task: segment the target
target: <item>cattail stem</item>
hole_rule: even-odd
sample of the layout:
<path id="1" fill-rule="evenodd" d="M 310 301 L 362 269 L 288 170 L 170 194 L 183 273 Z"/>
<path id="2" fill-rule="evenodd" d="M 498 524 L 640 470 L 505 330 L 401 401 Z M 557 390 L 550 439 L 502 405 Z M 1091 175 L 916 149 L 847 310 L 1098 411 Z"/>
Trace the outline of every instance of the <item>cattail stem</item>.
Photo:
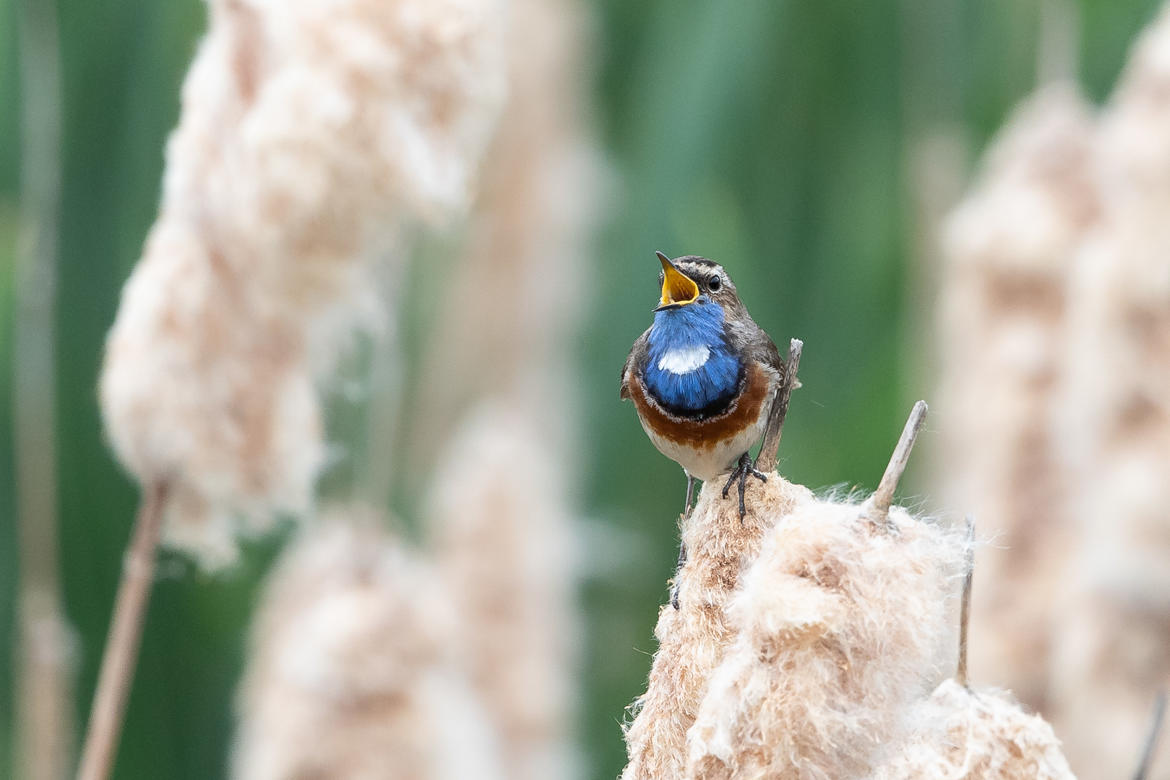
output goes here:
<path id="1" fill-rule="evenodd" d="M 153 581 L 156 557 L 161 531 L 167 488 L 165 483 L 157 483 L 147 487 L 135 521 L 133 535 L 124 564 L 89 722 L 77 780 L 106 780 L 112 767 L 137 657 L 145 614 Z"/>
<path id="2" fill-rule="evenodd" d="M 792 391 L 797 383 L 797 373 L 804 343 L 799 339 L 792 339 L 790 342 L 784 377 L 777 391 L 769 417 L 762 444 L 756 459 L 755 467 L 766 473 L 774 472 L 778 459 L 778 449 L 782 433 L 782 429 L 787 412 Z"/>
<path id="3" fill-rule="evenodd" d="M 1167 706 L 1167 692 L 1163 689 L 1157 695 L 1146 738 L 1144 742 L 1139 764 L 1133 776 L 1134 780 L 1146 780 L 1151 765 Z"/>
<path id="4" fill-rule="evenodd" d="M 921 400 L 914 405 L 897 444 L 876 491 L 869 501 L 866 514 L 870 521 L 879 525 L 885 525 L 896 488 L 903 474 L 920 429 L 924 421 L 928 408 L 926 402 Z"/>
<path id="5" fill-rule="evenodd" d="M 957 683 L 965 688 L 969 688 L 968 669 L 968 640 L 971 594 L 973 581 L 975 524 L 972 516 L 968 515 L 966 519 L 967 525 L 967 552 L 966 567 L 960 607 L 959 637 L 958 658 L 955 678 Z"/>

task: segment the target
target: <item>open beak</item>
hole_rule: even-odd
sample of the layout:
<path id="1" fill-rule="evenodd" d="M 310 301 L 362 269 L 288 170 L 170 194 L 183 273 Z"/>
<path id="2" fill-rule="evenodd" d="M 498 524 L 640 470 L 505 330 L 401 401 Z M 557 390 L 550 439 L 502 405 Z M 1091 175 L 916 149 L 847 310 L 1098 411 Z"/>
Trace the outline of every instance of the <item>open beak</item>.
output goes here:
<path id="1" fill-rule="evenodd" d="M 700 295 L 698 285 L 691 279 L 677 269 L 666 255 L 661 252 L 656 252 L 663 268 L 664 274 L 660 305 L 653 310 L 658 311 L 676 307 L 694 302 Z"/>

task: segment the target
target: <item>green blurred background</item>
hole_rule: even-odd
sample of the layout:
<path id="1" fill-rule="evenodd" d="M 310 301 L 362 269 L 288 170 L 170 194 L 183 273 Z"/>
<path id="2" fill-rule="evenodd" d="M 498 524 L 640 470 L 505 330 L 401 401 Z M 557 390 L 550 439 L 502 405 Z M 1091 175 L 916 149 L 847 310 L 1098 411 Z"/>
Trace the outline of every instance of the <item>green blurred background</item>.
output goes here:
<path id="1" fill-rule="evenodd" d="M 590 562 L 582 593 L 586 616 L 580 740 L 593 778 L 614 778 L 625 761 L 620 729 L 625 707 L 643 688 L 653 648 L 652 628 L 676 554 L 675 516 L 682 496 L 682 473 L 646 442 L 631 407 L 617 401 L 617 375 L 629 345 L 648 323 L 657 270 L 652 251 L 705 254 L 726 264 L 756 318 L 782 346 L 793 335 L 805 340 L 801 390 L 795 395 L 782 447 L 781 472 L 803 484 L 874 487 L 911 402 L 931 390 L 929 262 L 923 231 L 920 151 L 945 138 L 963 174 L 1014 103 L 1036 87 L 1050 20 L 1073 18 L 1079 24 L 1078 73 L 1090 97 L 1100 100 L 1117 76 L 1130 41 L 1155 11 L 1155 0 L 1095 0 L 1069 4 L 1028 0 L 743 0 L 728 2 L 604 0 L 595 4 L 594 121 L 615 176 L 606 220 L 596 236 L 591 309 L 578 344 L 585 406 L 578 414 L 586 435 L 577 498 L 591 526 L 620 541 L 624 555 Z M 56 355 L 60 540 L 65 609 L 79 637 L 77 718 L 85 723 L 136 493 L 103 446 L 94 389 L 104 334 L 112 321 L 121 285 L 135 261 L 158 201 L 164 139 L 177 118 L 179 84 L 205 22 L 205 8 L 195 0 L 70 2 L 58 5 L 64 106 Z M 287 533 L 248 546 L 245 563 L 227 578 L 209 578 L 168 556 L 153 598 L 118 764 L 120 778 L 214 778 L 224 776 L 232 727 L 232 692 L 243 663 L 246 627 L 261 579 Z M 0 0 L 0 366 L 12 364 L 12 275 L 20 201 L 20 60 L 17 0 Z M 0 709 L 0 777 L 11 767 L 14 613 L 16 565 L 10 371 L 0 372 Z M 422 301 L 402 330 L 415 351 L 430 308 Z M 441 285 L 420 266 L 411 282 L 421 292 Z M 418 499 L 401 485 L 395 504 L 410 507 Z"/>

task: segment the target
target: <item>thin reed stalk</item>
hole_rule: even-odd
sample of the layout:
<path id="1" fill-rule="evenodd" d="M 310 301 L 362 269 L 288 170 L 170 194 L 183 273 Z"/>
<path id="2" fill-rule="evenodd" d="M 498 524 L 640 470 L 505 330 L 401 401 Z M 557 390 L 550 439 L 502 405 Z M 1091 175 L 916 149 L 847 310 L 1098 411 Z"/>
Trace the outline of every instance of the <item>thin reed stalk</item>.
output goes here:
<path id="1" fill-rule="evenodd" d="M 919 432 L 924 422 L 928 409 L 926 402 L 919 399 L 914 405 L 885 470 L 876 491 L 866 505 L 866 517 L 876 525 L 886 525 L 894 494 L 907 465 Z"/>
<path id="2" fill-rule="evenodd" d="M 136 519 L 124 563 L 88 726 L 77 780 L 103 780 L 109 776 L 114 763 L 127 699 L 131 688 L 146 611 L 153 582 L 156 558 L 163 522 L 163 513 L 167 496 L 166 483 L 157 483 L 146 488 Z"/>
<path id="3" fill-rule="evenodd" d="M 755 464 L 756 468 L 765 473 L 774 472 L 778 460 L 778 451 L 784 422 L 786 418 L 792 391 L 799 386 L 798 371 L 804 342 L 799 339 L 791 339 L 789 347 L 783 380 L 777 392 L 765 431 L 764 437 Z"/>
<path id="4" fill-rule="evenodd" d="M 974 519 L 968 515 L 967 522 L 967 542 L 968 546 L 966 568 L 963 584 L 960 608 L 958 654 L 955 679 L 962 687 L 969 687 L 968 662 L 968 643 L 970 616 L 971 595 L 973 583 L 975 531 Z"/>

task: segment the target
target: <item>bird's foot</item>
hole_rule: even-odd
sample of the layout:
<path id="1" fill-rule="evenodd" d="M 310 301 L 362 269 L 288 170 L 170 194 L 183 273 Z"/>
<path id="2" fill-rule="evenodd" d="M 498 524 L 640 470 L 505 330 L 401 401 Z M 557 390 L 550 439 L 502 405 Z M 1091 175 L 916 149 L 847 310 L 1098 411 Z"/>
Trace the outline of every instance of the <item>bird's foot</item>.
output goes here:
<path id="1" fill-rule="evenodd" d="M 732 485 L 738 480 L 739 517 L 742 523 L 746 514 L 745 500 L 744 499 L 748 476 L 754 476 L 763 482 L 767 482 L 767 476 L 755 468 L 747 451 L 739 459 L 737 465 L 730 475 L 722 490 L 722 498 L 727 499 Z"/>

